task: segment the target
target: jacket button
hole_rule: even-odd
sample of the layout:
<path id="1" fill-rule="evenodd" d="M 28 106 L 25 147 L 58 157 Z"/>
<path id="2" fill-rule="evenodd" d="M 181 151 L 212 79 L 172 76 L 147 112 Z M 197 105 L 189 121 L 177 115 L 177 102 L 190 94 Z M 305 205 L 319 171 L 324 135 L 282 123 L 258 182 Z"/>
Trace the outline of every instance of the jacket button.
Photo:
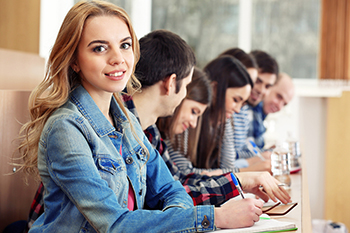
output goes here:
<path id="1" fill-rule="evenodd" d="M 210 224 L 209 220 L 208 220 L 206 215 L 204 215 L 204 219 L 201 223 L 202 227 L 204 228 L 208 228 Z"/>
<path id="2" fill-rule="evenodd" d="M 141 149 L 140 154 L 143 156 L 145 156 L 146 153 L 144 149 Z"/>
<path id="3" fill-rule="evenodd" d="M 131 157 L 127 157 L 126 160 L 127 165 L 128 164 L 132 164 L 133 162 L 133 158 Z"/>

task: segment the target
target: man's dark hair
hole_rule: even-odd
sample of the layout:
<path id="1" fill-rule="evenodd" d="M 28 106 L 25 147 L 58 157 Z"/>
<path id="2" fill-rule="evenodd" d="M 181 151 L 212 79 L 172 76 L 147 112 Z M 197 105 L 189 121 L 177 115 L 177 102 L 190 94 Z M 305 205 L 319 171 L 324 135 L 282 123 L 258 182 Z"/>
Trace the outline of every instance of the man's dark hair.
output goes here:
<path id="1" fill-rule="evenodd" d="M 156 83 L 167 78 L 173 74 L 176 74 L 176 94 L 180 89 L 182 80 L 190 74 L 192 68 L 195 66 L 196 62 L 195 55 L 192 49 L 181 37 L 176 34 L 166 30 L 155 30 L 146 35 L 139 40 L 140 46 L 140 59 L 136 66 L 135 75 L 140 81 L 143 88 L 154 85 Z"/>
<path id="2" fill-rule="evenodd" d="M 272 56 L 265 52 L 260 50 L 254 50 L 249 53 L 255 58 L 255 59 L 258 65 L 259 73 L 267 73 L 276 74 L 277 78 L 278 77 L 279 71 L 279 67 L 277 62 L 275 58 L 272 57 Z"/>
<path id="3" fill-rule="evenodd" d="M 253 68 L 257 69 L 259 68 L 257 63 L 254 57 L 250 54 L 248 54 L 243 50 L 239 48 L 235 47 L 236 48 L 231 48 L 221 53 L 219 56 L 230 55 L 234 57 L 240 61 L 247 69 L 249 68 Z"/>

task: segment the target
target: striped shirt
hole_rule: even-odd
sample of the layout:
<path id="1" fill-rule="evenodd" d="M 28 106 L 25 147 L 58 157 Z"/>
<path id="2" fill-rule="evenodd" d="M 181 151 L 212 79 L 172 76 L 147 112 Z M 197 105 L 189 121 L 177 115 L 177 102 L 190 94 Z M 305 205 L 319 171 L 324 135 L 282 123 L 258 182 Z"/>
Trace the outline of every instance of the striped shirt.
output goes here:
<path id="1" fill-rule="evenodd" d="M 248 163 L 245 159 L 255 156 L 248 148 L 247 143 L 247 139 L 253 139 L 258 147 L 262 150 L 264 146 L 264 138 L 263 136 L 266 130 L 266 129 L 263 123 L 267 115 L 263 113 L 263 104 L 261 101 L 257 106 L 253 107 L 248 104 L 242 107 L 240 113 L 233 114 L 232 118 L 227 120 L 225 126 L 225 132 L 223 140 L 221 156 L 221 167 L 226 168 L 239 167 L 237 168 L 247 167 Z"/>
<path id="2" fill-rule="evenodd" d="M 171 140 L 165 140 L 165 142 L 167 146 L 170 158 L 179 169 L 179 170 L 185 174 L 194 173 L 200 174 L 204 171 L 213 171 L 218 169 L 209 169 L 199 168 L 193 167 L 193 165 L 191 161 L 182 153 L 180 149 L 174 149 L 170 141 Z M 223 173 L 234 172 L 239 172 L 239 169 L 235 167 L 231 168 L 222 168 Z M 189 138 L 185 136 L 184 138 L 184 142 L 179 142 L 186 145 L 188 144 L 188 140 L 186 139 Z M 187 129 L 184 133 L 185 135 L 189 133 Z"/>

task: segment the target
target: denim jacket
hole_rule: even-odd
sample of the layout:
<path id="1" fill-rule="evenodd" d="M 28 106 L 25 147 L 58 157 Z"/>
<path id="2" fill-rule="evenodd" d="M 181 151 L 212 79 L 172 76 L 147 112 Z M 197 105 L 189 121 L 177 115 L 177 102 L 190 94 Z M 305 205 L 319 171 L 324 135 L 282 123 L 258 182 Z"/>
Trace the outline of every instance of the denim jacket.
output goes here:
<path id="1" fill-rule="evenodd" d="M 40 175 L 45 188 L 44 203 L 45 212 L 34 223 L 30 232 L 130 232 L 190 232 L 215 230 L 214 221 L 214 206 L 199 206 L 193 207 L 193 202 L 179 181 L 174 180 L 164 162 L 157 151 L 153 149 L 134 115 L 129 112 L 131 122 L 138 137 L 143 143 L 149 152 L 149 156 L 136 140 L 130 128 L 130 123 L 116 101 L 112 98 L 110 109 L 115 122 L 115 127 L 106 119 L 86 90 L 81 85 L 72 92 L 68 101 L 51 115 L 45 125 L 40 138 L 38 156 L 38 166 Z M 135 194 L 135 211 L 129 211 L 127 207 L 129 183 Z"/>

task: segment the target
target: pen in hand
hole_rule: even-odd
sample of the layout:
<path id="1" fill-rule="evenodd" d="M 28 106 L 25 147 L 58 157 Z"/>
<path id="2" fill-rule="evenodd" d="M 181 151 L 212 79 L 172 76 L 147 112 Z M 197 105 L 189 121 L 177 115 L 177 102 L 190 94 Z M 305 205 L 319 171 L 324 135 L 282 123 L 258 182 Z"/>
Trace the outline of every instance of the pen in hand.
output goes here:
<path id="1" fill-rule="evenodd" d="M 249 139 L 248 149 L 254 153 L 256 155 L 263 161 L 265 161 L 265 159 L 262 155 L 260 150 L 253 140 Z"/>
<path id="2" fill-rule="evenodd" d="M 238 191 L 243 199 L 245 198 L 243 194 L 243 192 L 239 184 L 238 185 L 238 180 L 237 179 L 233 173 L 231 173 L 231 177 Z"/>

